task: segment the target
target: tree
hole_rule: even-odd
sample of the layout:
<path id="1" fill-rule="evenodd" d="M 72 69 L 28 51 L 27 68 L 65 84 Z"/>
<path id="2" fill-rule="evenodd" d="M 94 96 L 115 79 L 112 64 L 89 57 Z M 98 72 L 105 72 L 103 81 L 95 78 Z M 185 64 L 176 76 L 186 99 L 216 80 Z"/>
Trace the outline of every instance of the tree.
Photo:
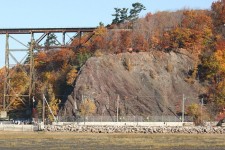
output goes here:
<path id="1" fill-rule="evenodd" d="M 219 112 L 223 111 L 223 108 L 225 108 L 225 98 L 224 100 L 225 94 L 225 79 L 224 81 L 225 75 L 225 47 L 221 47 L 219 44 L 217 47 L 222 49 L 217 49 L 209 58 L 208 60 L 204 62 L 204 65 L 208 68 L 207 75 L 207 76 L 211 82 L 211 86 L 209 88 L 209 96 L 213 99 L 213 103 L 217 106 L 215 111 L 219 113 Z M 221 42 L 222 46 L 225 43 Z"/>
<path id="2" fill-rule="evenodd" d="M 146 10 L 145 6 L 142 4 L 138 2 L 137 3 L 133 3 L 132 5 L 133 7 L 130 11 L 129 19 L 133 21 L 139 18 L 138 17 L 138 16 L 142 10 Z"/>
<path id="3" fill-rule="evenodd" d="M 46 48 L 47 47 L 54 45 L 59 45 L 58 40 L 57 42 L 57 37 L 54 33 L 50 33 L 47 37 L 47 38 L 44 44 Z"/>
<path id="4" fill-rule="evenodd" d="M 122 41 L 119 46 L 121 51 L 123 52 L 127 50 L 127 49 L 132 47 L 132 32 L 130 31 L 121 31 L 120 34 L 120 40 Z"/>
<path id="5" fill-rule="evenodd" d="M 208 120 L 209 118 L 207 113 L 205 109 L 200 106 L 199 104 L 194 103 L 190 105 L 189 105 L 187 109 L 187 114 L 193 117 L 193 122 L 194 120 L 195 125 L 202 125 L 204 120 Z"/>
<path id="6" fill-rule="evenodd" d="M 73 85 L 73 84 L 77 76 L 78 76 L 76 68 L 73 67 L 67 74 L 66 79 L 68 81 L 66 81 L 68 85 L 74 86 Z"/>
<path id="7" fill-rule="evenodd" d="M 127 13 L 128 12 L 128 8 L 122 8 L 120 11 L 120 19 L 119 23 L 123 23 L 128 20 L 129 17 Z"/>
<path id="8" fill-rule="evenodd" d="M 133 3 L 132 6 L 134 8 L 130 9 L 129 14 L 128 16 L 128 12 L 129 8 L 114 8 L 115 10 L 115 14 L 112 14 L 112 16 L 116 16 L 115 17 L 112 22 L 112 24 L 116 24 L 123 23 L 127 21 L 133 21 L 137 19 L 138 19 L 138 15 L 139 15 L 141 11 L 146 9 L 144 5 L 138 2 L 137 3 Z"/>
<path id="9" fill-rule="evenodd" d="M 93 100 L 89 99 L 85 99 L 81 102 L 80 107 L 80 115 L 84 117 L 84 119 L 85 121 L 85 117 L 88 115 L 92 115 L 91 114 L 95 113 L 96 109 L 96 106 Z"/>
<path id="10" fill-rule="evenodd" d="M 118 24 L 120 21 L 120 13 L 121 9 L 119 8 L 114 8 L 115 10 L 115 14 L 112 14 L 112 16 L 116 16 L 115 17 L 112 22 L 112 24 Z"/>
<path id="11" fill-rule="evenodd" d="M 4 95 L 4 89 L 3 91 L 4 87 L 4 82 L 5 72 L 5 68 L 3 67 L 4 68 L 0 68 L 0 101 L 2 105 L 3 101 Z"/>
<path id="12" fill-rule="evenodd" d="M 54 117 L 51 115 L 57 116 L 58 115 L 59 105 L 58 105 L 60 101 L 57 99 L 56 98 L 54 93 L 52 84 L 48 84 L 47 87 L 48 85 L 47 90 L 47 95 L 49 106 L 51 110 L 53 114 L 52 115 L 50 111 L 49 108 L 48 108 L 44 110 L 48 110 L 46 115 L 47 115 L 50 120 L 50 121 L 54 121 Z"/>
<path id="13" fill-rule="evenodd" d="M 219 0 L 217 1 L 212 3 L 211 10 L 212 8 L 212 16 L 214 20 L 214 25 L 217 26 L 221 26 L 222 24 L 222 27 L 225 23 L 225 0 Z"/>
<path id="14" fill-rule="evenodd" d="M 82 67 L 84 64 L 88 59 L 89 58 L 91 57 L 91 53 L 87 52 L 82 52 L 82 51 L 78 53 L 76 57 L 78 63 L 78 67 Z"/>

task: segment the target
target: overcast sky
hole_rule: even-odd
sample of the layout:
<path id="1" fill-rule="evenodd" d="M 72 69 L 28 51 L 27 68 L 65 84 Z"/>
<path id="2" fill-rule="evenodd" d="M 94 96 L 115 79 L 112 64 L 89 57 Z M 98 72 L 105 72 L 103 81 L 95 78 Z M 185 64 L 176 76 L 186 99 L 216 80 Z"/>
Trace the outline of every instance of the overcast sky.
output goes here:
<path id="1" fill-rule="evenodd" d="M 114 8 L 131 8 L 132 3 L 139 2 L 143 4 L 147 9 L 140 14 L 143 16 L 149 12 L 155 13 L 156 11 L 160 11 L 167 10 L 172 11 L 184 8 L 203 9 L 210 9 L 211 3 L 216 0 L 138 0 L 74 0 L 0 0 L 1 4 L 0 15 L 0 28 L 14 28 L 37 27 L 95 27 L 100 23 L 98 22 L 103 22 L 105 25 L 110 24 L 113 18 L 111 15 L 114 13 Z M 0 34 L 0 67 L 4 66 L 5 40 L 5 36 Z"/>

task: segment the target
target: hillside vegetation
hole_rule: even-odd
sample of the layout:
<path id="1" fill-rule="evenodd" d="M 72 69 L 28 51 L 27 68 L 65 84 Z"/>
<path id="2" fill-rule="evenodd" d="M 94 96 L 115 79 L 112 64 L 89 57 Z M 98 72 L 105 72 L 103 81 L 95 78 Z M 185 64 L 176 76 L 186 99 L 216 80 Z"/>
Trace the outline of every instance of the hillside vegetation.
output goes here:
<path id="1" fill-rule="evenodd" d="M 67 49 L 40 51 L 35 54 L 35 67 L 36 73 L 35 86 L 35 98 L 37 101 L 33 107 L 35 107 L 36 117 L 40 115 L 42 103 L 42 94 L 45 94 L 53 111 L 54 115 L 58 115 L 59 109 L 61 114 L 66 113 L 65 107 L 71 98 L 71 94 L 77 87 L 77 81 L 82 82 L 80 75 L 85 72 L 88 80 L 99 78 L 99 80 L 104 79 L 98 74 L 112 75 L 116 76 L 119 70 L 117 61 L 122 61 L 125 68 L 122 74 L 124 78 L 119 77 L 115 78 L 119 83 L 123 82 L 124 86 L 116 85 L 113 88 L 114 95 L 118 94 L 122 96 L 134 94 L 134 96 L 138 96 L 138 88 L 142 87 L 146 93 L 151 93 L 152 89 L 156 89 L 153 79 L 162 76 L 167 76 L 161 80 L 166 80 L 170 77 L 169 82 L 179 79 L 175 77 L 175 73 L 179 73 L 181 80 L 185 82 L 180 83 L 186 87 L 192 89 L 204 87 L 204 92 L 195 91 L 191 94 L 199 94 L 199 100 L 203 97 L 205 106 L 204 111 L 200 111 L 199 101 L 195 100 L 186 108 L 186 112 L 193 116 L 198 120 L 199 116 L 206 114 L 215 118 L 219 113 L 222 117 L 225 106 L 225 82 L 224 80 L 225 74 L 225 6 L 224 1 L 219 1 L 212 3 L 211 10 L 195 10 L 185 9 L 174 12 L 164 11 L 153 14 L 148 12 L 144 18 L 138 18 L 135 16 L 125 18 L 124 21 L 114 19 L 113 23 L 106 27 L 101 24 L 95 31 L 91 39 L 87 41 L 90 35 L 83 35 L 81 40 L 84 44 L 79 47 Z M 15 83 L 17 92 L 22 94 L 27 92 L 28 88 L 24 83 L 28 78 L 15 67 L 12 71 L 17 72 L 11 82 Z M 136 103 L 134 108 L 127 110 L 130 113 L 138 110 L 138 114 L 144 113 L 159 114 L 158 110 L 154 111 L 153 106 L 144 105 L 150 99 L 144 99 L 140 104 Z M 149 74 L 144 83 L 137 84 L 135 80 L 135 74 L 141 73 L 142 67 L 146 67 Z M 180 73 L 173 70 L 178 66 L 171 61 L 172 57 L 179 57 L 179 61 L 184 64 L 181 68 L 191 66 L 190 68 L 186 68 L 186 75 Z M 97 107 L 93 114 L 101 114 L 104 105 L 95 98 L 91 100 Z M 25 106 L 21 103 L 13 103 L 13 117 Z M 155 62 L 147 57 L 154 57 L 162 65 L 153 67 Z M 76 107 L 78 110 L 85 98 L 76 97 L 79 101 Z M 103 67 L 88 70 L 90 66 L 96 67 L 94 63 L 100 63 L 99 66 L 104 65 Z M 175 112 L 175 101 L 170 102 L 169 98 L 165 104 L 169 103 Z M 0 82 L 1 95 L 0 96 L 1 102 L 3 98 L 3 82 Z M 160 92 L 175 94 L 177 92 L 166 90 L 172 88 L 169 87 Z M 99 83 L 105 84 L 112 88 L 110 79 Z M 4 79 L 4 67 L 0 71 L 0 79 Z M 80 41 L 76 38 L 71 44 L 75 46 Z M 124 88 L 135 88 L 131 94 L 132 91 L 123 91 Z M 96 77 L 87 76 L 93 71 L 92 75 L 96 73 Z M 127 52 L 126 57 L 121 60 L 121 56 Z M 92 85 L 100 88 L 97 82 Z M 140 60 L 139 56 L 150 62 Z M 158 70 L 164 68 L 164 73 Z M 109 100 L 115 102 L 115 97 Z M 69 115 L 79 115 L 70 112 Z M 100 91 L 100 95 L 107 91 Z M 86 87 L 89 92 L 93 90 Z M 165 86 L 173 86 L 173 84 L 169 84 Z M 146 88 L 143 84 L 149 84 Z M 114 15 L 118 19 L 119 15 Z M 136 73 L 132 70 L 136 68 Z M 46 112 L 47 116 L 51 112 Z M 114 58 L 115 61 L 109 61 Z M 179 95 L 183 93 L 180 90 Z M 110 71 L 113 67 L 114 71 Z M 162 93 L 157 94 L 162 96 Z M 108 91 L 113 89 L 109 88 Z"/>

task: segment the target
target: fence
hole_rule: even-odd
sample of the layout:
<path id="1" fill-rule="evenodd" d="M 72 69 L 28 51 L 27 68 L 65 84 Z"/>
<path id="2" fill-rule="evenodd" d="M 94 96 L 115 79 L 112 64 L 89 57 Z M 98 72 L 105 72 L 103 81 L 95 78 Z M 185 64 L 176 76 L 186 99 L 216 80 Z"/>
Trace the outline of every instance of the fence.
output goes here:
<path id="1" fill-rule="evenodd" d="M 117 116 L 90 116 L 75 118 L 77 117 L 68 116 L 64 116 L 62 117 L 58 117 L 58 121 L 61 122 L 181 122 L 181 118 L 179 118 L 175 116 L 140 116 L 119 116 L 117 119 Z M 193 122 L 193 121 L 192 117 L 188 116 L 185 116 L 184 121 L 185 122 Z"/>
<path id="2" fill-rule="evenodd" d="M 0 131 L 34 131 L 34 126 L 32 125 L 23 125 L 9 124 L 0 124 Z"/>

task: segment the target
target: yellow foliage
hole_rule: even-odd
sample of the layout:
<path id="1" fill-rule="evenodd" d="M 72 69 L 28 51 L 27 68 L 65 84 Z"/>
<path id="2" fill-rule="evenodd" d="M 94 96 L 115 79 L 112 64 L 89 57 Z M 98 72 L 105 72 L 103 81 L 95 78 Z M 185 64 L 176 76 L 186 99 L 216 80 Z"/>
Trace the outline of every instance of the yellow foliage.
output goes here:
<path id="1" fill-rule="evenodd" d="M 54 116 L 57 116 L 59 108 L 58 103 L 59 105 L 59 100 L 55 98 L 55 94 L 54 93 L 52 84 L 49 84 L 47 89 L 47 93 L 49 104 L 50 107 Z M 51 113 L 50 112 L 49 110 L 47 113 L 47 115 L 50 120 L 50 121 L 54 121 L 54 119 Z"/>
<path id="2" fill-rule="evenodd" d="M 105 26 L 101 26 L 97 28 L 94 32 L 96 36 L 101 36 L 107 33 L 107 28 L 103 27 Z"/>
<path id="3" fill-rule="evenodd" d="M 66 77 L 66 81 L 68 85 L 73 85 L 74 82 L 77 76 L 77 70 L 74 68 L 72 69 L 68 72 Z"/>
<path id="4" fill-rule="evenodd" d="M 225 48 L 222 50 L 218 50 L 214 53 L 214 57 L 215 57 L 218 69 L 219 73 L 225 73 Z"/>
<path id="5" fill-rule="evenodd" d="M 43 75 L 44 82 L 54 83 L 54 82 L 56 79 L 55 73 L 53 72 L 45 72 Z"/>
<path id="6" fill-rule="evenodd" d="M 93 100 L 87 99 L 85 99 L 80 105 L 80 114 L 85 117 L 85 116 L 93 114 L 96 110 L 96 106 Z"/>
<path id="7" fill-rule="evenodd" d="M 29 85 L 29 79 L 28 75 L 25 72 L 19 71 L 15 72 L 11 77 L 11 85 L 13 91 L 15 91 L 11 93 L 13 93 L 16 92 L 17 94 L 24 93 L 27 89 Z"/>
<path id="8" fill-rule="evenodd" d="M 131 71 L 132 69 L 132 63 L 130 59 L 131 58 L 126 58 L 125 56 L 123 63 L 124 66 L 126 70 Z"/>
<path id="9" fill-rule="evenodd" d="M 95 51 L 94 55 L 95 57 L 99 57 L 103 56 L 103 54 L 100 49 L 99 49 Z"/>
<path id="10" fill-rule="evenodd" d="M 11 106 L 12 109 L 19 109 L 23 107 L 24 106 L 24 102 L 21 98 L 17 97 L 14 97 L 10 100 L 14 100 L 14 101 Z M 23 102 L 22 103 L 22 101 L 23 101 Z"/>
<path id="11" fill-rule="evenodd" d="M 187 111 L 188 115 L 192 116 L 193 118 L 193 120 L 196 125 L 199 125 L 203 123 L 203 121 L 207 121 L 209 118 L 208 114 L 204 108 L 201 108 L 201 106 L 199 104 L 193 103 L 192 104 L 188 106 Z"/>

